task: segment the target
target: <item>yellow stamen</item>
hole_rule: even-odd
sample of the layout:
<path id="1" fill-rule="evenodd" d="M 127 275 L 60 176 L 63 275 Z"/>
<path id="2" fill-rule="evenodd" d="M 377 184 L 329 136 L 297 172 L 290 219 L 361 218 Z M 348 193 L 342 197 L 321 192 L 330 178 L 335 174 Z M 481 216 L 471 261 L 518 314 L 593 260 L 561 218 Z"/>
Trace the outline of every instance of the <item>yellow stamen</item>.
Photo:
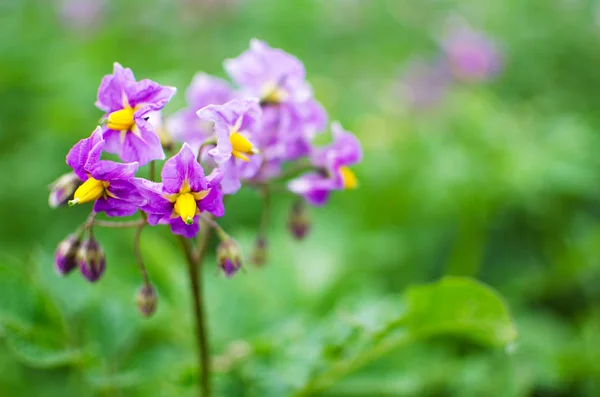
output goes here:
<path id="1" fill-rule="evenodd" d="M 251 142 L 241 134 L 237 132 L 232 132 L 230 136 L 230 141 L 232 145 L 232 155 L 244 161 L 249 162 L 249 155 L 258 154 L 258 149 L 254 148 Z"/>
<path id="2" fill-rule="evenodd" d="M 341 166 L 339 170 L 340 170 L 341 176 L 344 184 L 344 188 L 347 189 L 353 189 L 357 188 L 358 184 L 358 181 L 356 176 L 353 171 L 349 168 L 345 166 Z"/>
<path id="3" fill-rule="evenodd" d="M 97 180 L 90 176 L 74 193 L 74 199 L 69 201 L 69 205 L 72 206 L 76 204 L 82 204 L 87 202 L 94 201 L 101 197 L 105 197 L 108 195 L 110 195 L 106 189 L 109 187 L 109 182 L 101 181 Z"/>
<path id="4" fill-rule="evenodd" d="M 277 84 L 271 82 L 264 85 L 262 91 L 261 102 L 265 103 L 274 104 L 278 104 L 286 100 L 288 96 L 286 91 L 277 86 Z"/>
<path id="5" fill-rule="evenodd" d="M 137 110 L 137 105 L 134 109 L 129 106 L 125 106 L 123 109 L 110 113 L 108 117 L 107 127 L 110 129 L 120 131 L 130 131 L 135 124 L 134 118 L 134 114 Z"/>
<path id="6" fill-rule="evenodd" d="M 197 206 L 196 201 L 192 193 L 187 192 L 179 195 L 176 200 L 174 207 L 175 212 L 177 213 L 186 224 L 191 225 L 196 214 Z"/>

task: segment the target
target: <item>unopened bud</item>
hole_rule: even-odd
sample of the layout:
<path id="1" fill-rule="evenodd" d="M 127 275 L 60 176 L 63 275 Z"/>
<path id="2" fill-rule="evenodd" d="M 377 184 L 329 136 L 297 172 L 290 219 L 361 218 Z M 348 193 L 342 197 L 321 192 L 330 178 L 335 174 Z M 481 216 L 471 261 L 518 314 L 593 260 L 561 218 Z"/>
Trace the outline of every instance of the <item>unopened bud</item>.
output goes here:
<path id="1" fill-rule="evenodd" d="M 261 266 L 265 264 L 268 258 L 267 241 L 265 237 L 258 237 L 251 257 L 251 262 L 257 266 Z"/>
<path id="2" fill-rule="evenodd" d="M 222 269 L 226 277 L 232 277 L 241 267 L 242 258 L 241 249 L 238 243 L 233 239 L 229 237 L 223 240 L 222 240 L 217 249 L 218 268 Z"/>
<path id="3" fill-rule="evenodd" d="M 77 264 L 81 272 L 86 279 L 91 282 L 97 281 L 102 275 L 106 266 L 104 251 L 98 242 L 92 237 L 90 237 L 81 242 L 76 257 Z"/>
<path id="4" fill-rule="evenodd" d="M 306 207 L 306 204 L 304 200 L 297 200 L 292 206 L 289 214 L 288 223 L 288 227 L 291 233 L 296 239 L 301 240 L 305 238 L 309 231 L 311 226 L 311 222 L 309 213 Z"/>
<path id="5" fill-rule="evenodd" d="M 80 243 L 80 236 L 73 234 L 70 235 L 58 244 L 55 254 L 55 268 L 59 275 L 65 275 L 72 271 L 77 266 L 76 257 Z"/>
<path id="6" fill-rule="evenodd" d="M 49 205 L 52 209 L 66 204 L 69 200 L 73 198 L 73 194 L 82 183 L 82 182 L 75 173 L 72 172 L 64 174 L 50 185 Z"/>
<path id="7" fill-rule="evenodd" d="M 136 303 L 141 314 L 147 317 L 152 316 L 156 310 L 157 306 L 157 296 L 155 288 L 150 284 L 144 284 L 138 291 L 136 298 Z"/>

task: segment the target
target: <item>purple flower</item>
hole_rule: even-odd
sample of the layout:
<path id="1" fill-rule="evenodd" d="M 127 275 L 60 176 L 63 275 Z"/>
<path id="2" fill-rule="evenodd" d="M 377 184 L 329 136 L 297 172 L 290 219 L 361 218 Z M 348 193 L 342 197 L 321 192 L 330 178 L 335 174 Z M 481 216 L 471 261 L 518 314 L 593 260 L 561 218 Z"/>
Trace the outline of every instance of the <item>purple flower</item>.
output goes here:
<path id="1" fill-rule="evenodd" d="M 203 168 L 197 161 L 196 157 L 189 145 L 184 144 L 179 153 L 166 161 L 162 171 L 162 183 L 157 183 L 139 178 L 134 179 L 140 192 L 148 201 L 140 208 L 148 214 L 148 223 L 152 225 L 163 224 L 170 224 L 173 233 L 190 238 L 195 237 L 199 230 L 199 213 L 206 210 L 218 218 L 224 214 L 223 198 L 219 186 L 221 176 L 218 170 L 205 177 Z"/>
<path id="2" fill-rule="evenodd" d="M 327 114 L 320 104 L 313 98 L 312 88 L 306 80 L 306 74 L 303 64 L 295 57 L 279 49 L 272 48 L 262 41 L 253 38 L 250 43 L 250 48 L 235 59 L 225 60 L 224 68 L 246 96 L 259 97 L 264 114 L 264 123 L 259 135 L 255 138 L 267 162 L 296 159 L 309 153 L 311 141 L 316 133 L 320 132 L 325 128 L 327 121 Z"/>
<path id="3" fill-rule="evenodd" d="M 144 200 L 130 181 L 139 167 L 137 163 L 122 164 L 100 159 L 101 154 L 105 144 L 100 126 L 98 127 L 89 138 L 81 140 L 71 149 L 66 158 L 67 164 L 72 167 L 75 173 L 84 183 L 74 192 L 74 199 L 69 201 L 69 205 L 81 204 L 95 200 L 94 212 L 105 212 L 109 217 L 116 216 L 126 216 L 133 215 Z"/>
<path id="4" fill-rule="evenodd" d="M 214 123 L 214 131 L 217 141 L 216 146 L 208 152 L 220 169 L 223 175 L 221 186 L 224 194 L 232 194 L 241 188 L 241 179 L 247 179 L 253 177 L 259 169 L 262 163 L 262 157 L 254 155 L 259 152 L 251 141 L 256 133 L 261 130 L 261 111 L 257 100 L 233 100 L 223 105 L 211 105 L 199 110 L 197 114 L 200 120 Z"/>
<path id="5" fill-rule="evenodd" d="M 362 149 L 359 141 L 354 135 L 342 129 L 340 123 L 332 123 L 333 143 L 323 148 L 315 149 L 311 157 L 312 164 L 316 167 L 316 171 L 307 173 L 289 182 L 288 186 L 289 190 L 304 197 L 310 204 L 317 205 L 325 204 L 332 190 L 355 189 L 358 185 L 357 178 L 349 166 L 360 162 L 362 158 Z"/>
<path id="6" fill-rule="evenodd" d="M 496 43 L 491 39 L 480 32 L 471 28 L 467 23 L 461 20 L 452 20 L 447 24 L 449 25 L 441 44 L 448 61 L 451 70 L 457 79 L 467 81 L 484 81 L 493 77 L 498 74 L 502 67 L 502 61 L 500 51 Z"/>
<path id="7" fill-rule="evenodd" d="M 181 110 L 172 116 L 167 121 L 167 129 L 172 136 L 179 141 L 188 143 L 196 153 L 204 141 L 212 135 L 212 124 L 198 119 L 196 112 L 200 109 L 210 105 L 222 105 L 233 98 L 233 90 L 229 83 L 222 79 L 217 78 L 204 73 L 197 73 L 194 77 L 186 93 L 188 107 Z"/>
<path id="8" fill-rule="evenodd" d="M 135 78 L 131 69 L 122 67 L 119 63 L 115 63 L 113 74 L 104 77 L 99 88 L 96 106 L 105 112 L 106 123 L 103 129 L 103 134 L 106 141 L 106 151 L 117 154 L 125 162 L 138 162 L 141 166 L 153 160 L 165 158 L 159 137 L 154 131 L 147 117 L 150 112 L 162 109 L 170 100 L 177 90 L 172 87 L 165 87 L 147 79 L 136 82 Z"/>

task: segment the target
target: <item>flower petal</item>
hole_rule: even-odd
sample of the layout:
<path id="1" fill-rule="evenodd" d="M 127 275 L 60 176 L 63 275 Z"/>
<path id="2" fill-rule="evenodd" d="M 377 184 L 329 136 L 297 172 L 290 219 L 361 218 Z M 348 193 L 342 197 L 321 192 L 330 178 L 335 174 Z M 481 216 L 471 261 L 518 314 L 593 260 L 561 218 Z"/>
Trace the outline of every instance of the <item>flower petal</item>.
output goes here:
<path id="1" fill-rule="evenodd" d="M 191 225 L 187 225 L 180 217 L 172 218 L 170 222 L 171 229 L 174 234 L 181 235 L 187 238 L 195 238 L 199 231 L 199 218 L 197 215 L 194 217 L 194 221 Z"/>
<path id="2" fill-rule="evenodd" d="M 66 158 L 67 164 L 72 167 L 77 176 L 84 181 L 88 179 L 89 168 L 93 168 L 94 166 L 100 159 L 101 154 L 105 144 L 100 127 L 97 127 L 90 137 L 79 141 L 69 152 Z"/>
<path id="3" fill-rule="evenodd" d="M 161 174 L 165 191 L 172 194 L 179 192 L 186 180 L 192 192 L 198 192 L 207 188 L 207 181 L 204 175 L 204 171 L 202 167 L 198 162 L 194 153 L 189 145 L 184 144 L 179 153 L 169 159 L 165 163 Z"/>
<path id="4" fill-rule="evenodd" d="M 132 84 L 135 84 L 135 78 L 133 72 L 128 68 L 123 68 L 120 64 L 115 62 L 114 65 L 113 74 L 104 76 L 99 88 L 97 97 L 96 106 L 101 110 L 107 112 L 111 112 L 119 110 L 123 108 L 123 95 L 125 91 L 125 87 Z"/>

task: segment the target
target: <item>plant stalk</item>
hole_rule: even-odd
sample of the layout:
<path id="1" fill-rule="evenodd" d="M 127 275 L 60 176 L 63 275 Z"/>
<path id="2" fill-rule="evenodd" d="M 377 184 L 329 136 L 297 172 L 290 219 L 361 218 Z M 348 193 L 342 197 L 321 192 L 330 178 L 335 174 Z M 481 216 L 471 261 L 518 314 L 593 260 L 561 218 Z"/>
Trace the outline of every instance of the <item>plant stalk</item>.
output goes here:
<path id="1" fill-rule="evenodd" d="M 203 285 L 201 265 L 206 254 L 211 228 L 207 227 L 202 228 L 199 242 L 197 255 L 195 255 L 187 239 L 182 236 L 178 236 L 184 251 L 187 264 L 193 301 L 193 313 L 196 324 L 196 341 L 198 348 L 200 391 L 200 396 L 205 397 L 212 397 L 210 377 L 210 360 L 208 342 L 208 333 L 205 309 L 203 299 Z"/>

